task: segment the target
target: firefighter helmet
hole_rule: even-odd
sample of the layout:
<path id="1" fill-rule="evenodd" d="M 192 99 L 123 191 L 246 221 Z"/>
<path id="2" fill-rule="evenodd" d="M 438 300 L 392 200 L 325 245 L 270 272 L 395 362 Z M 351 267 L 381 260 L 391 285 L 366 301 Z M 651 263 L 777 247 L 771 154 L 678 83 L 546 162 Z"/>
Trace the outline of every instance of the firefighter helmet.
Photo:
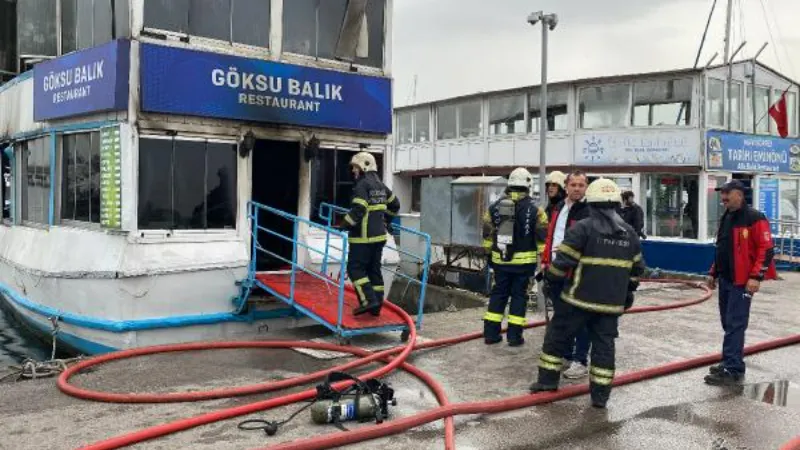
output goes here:
<path id="1" fill-rule="evenodd" d="M 360 152 L 353 156 L 349 165 L 358 167 L 362 172 L 368 172 L 372 171 L 377 172 L 377 165 L 376 161 L 374 157 L 371 153 L 367 152 Z"/>
<path id="2" fill-rule="evenodd" d="M 517 187 L 521 188 L 530 189 L 532 181 L 532 176 L 528 170 L 524 168 L 520 167 L 512 171 L 508 179 L 507 186 L 510 187 Z"/>
<path id="3" fill-rule="evenodd" d="M 559 171 L 554 171 L 547 175 L 545 182 L 547 184 L 555 184 L 565 190 L 565 186 L 566 176 L 563 172 Z"/>
<path id="4" fill-rule="evenodd" d="M 590 183 L 586 191 L 586 201 L 589 203 L 621 203 L 621 191 L 615 182 L 609 179 L 601 178 Z"/>

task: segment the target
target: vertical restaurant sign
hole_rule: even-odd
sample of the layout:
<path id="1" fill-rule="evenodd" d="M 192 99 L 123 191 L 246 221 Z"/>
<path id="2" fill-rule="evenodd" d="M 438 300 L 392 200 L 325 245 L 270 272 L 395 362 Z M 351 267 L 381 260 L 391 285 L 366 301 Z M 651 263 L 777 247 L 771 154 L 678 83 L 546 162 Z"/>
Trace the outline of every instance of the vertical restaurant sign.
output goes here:
<path id="1" fill-rule="evenodd" d="M 118 126 L 102 128 L 101 130 L 101 224 L 104 228 L 121 229 L 121 153 L 120 130 Z"/>
<path id="2" fill-rule="evenodd" d="M 720 170 L 736 172 L 762 172 L 792 174 L 800 174 L 800 139 L 787 139 L 776 137 L 716 131 L 707 131 L 706 138 L 707 169 L 712 170 Z"/>
<path id="3" fill-rule="evenodd" d="M 104 111 L 125 110 L 128 106 L 128 95 L 130 56 L 130 40 L 120 39 L 103 45 L 68 54 L 58 58 L 40 63 L 34 66 L 34 121 L 42 121 Z"/>
<path id="4" fill-rule="evenodd" d="M 779 180 L 775 178 L 769 178 L 761 177 L 759 180 L 759 210 L 765 214 L 769 220 L 772 233 L 777 234 L 779 230 L 778 222 L 779 218 Z"/>
<path id="5" fill-rule="evenodd" d="M 271 61 L 142 43 L 141 47 L 141 109 L 147 112 L 175 114 L 338 129 L 387 134 L 392 130 L 391 80 L 387 78 L 314 68 Z"/>

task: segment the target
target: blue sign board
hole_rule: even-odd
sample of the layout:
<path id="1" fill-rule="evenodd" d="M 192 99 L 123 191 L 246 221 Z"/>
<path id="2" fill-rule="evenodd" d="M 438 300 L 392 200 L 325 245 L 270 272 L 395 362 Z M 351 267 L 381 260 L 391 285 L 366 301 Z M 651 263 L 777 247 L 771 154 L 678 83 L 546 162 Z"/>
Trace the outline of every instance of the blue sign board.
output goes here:
<path id="1" fill-rule="evenodd" d="M 128 106 L 128 96 L 130 56 L 130 40 L 120 39 L 95 47 L 73 53 L 48 61 L 37 64 L 34 68 L 34 120 L 42 121 L 104 111 L 119 110 L 126 110 Z"/>
<path id="2" fill-rule="evenodd" d="M 774 178 L 760 178 L 759 183 L 759 210 L 765 214 L 769 220 L 771 225 L 772 233 L 777 234 L 779 230 L 778 224 L 779 216 L 778 208 L 779 202 L 779 180 Z"/>
<path id="3" fill-rule="evenodd" d="M 333 71 L 256 59 L 141 43 L 141 105 L 143 111 L 329 128 L 379 133 L 390 133 L 392 120 L 391 79 Z"/>
<path id="4" fill-rule="evenodd" d="M 800 139 L 785 139 L 777 137 L 763 136 L 716 131 L 707 131 L 706 136 L 706 144 L 707 166 L 709 170 L 721 170 L 735 172 L 761 172 L 791 174 L 800 174 Z"/>

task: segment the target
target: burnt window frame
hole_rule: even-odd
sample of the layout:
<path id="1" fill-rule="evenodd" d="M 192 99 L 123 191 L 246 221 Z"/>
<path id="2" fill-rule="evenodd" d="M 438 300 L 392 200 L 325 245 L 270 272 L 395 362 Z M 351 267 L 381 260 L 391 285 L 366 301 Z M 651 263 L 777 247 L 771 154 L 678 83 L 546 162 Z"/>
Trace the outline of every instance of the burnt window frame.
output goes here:
<path id="1" fill-rule="evenodd" d="M 136 182 L 136 198 L 135 229 L 142 235 L 168 233 L 175 235 L 184 235 L 237 236 L 242 225 L 240 220 L 241 206 L 239 187 L 240 176 L 238 147 L 239 143 L 234 139 L 160 135 L 156 134 L 143 134 L 138 137 L 137 143 Z M 175 143 L 181 141 L 186 142 L 203 143 L 205 153 L 204 168 L 205 175 L 204 183 L 207 194 L 208 192 L 208 144 L 219 144 L 230 145 L 234 154 L 234 172 L 235 179 L 233 185 L 233 226 L 226 228 L 181 228 L 175 227 L 175 218 L 172 219 L 172 228 L 158 227 L 144 227 L 140 225 L 142 179 L 141 162 L 142 140 L 159 140 L 171 142 L 170 169 L 170 191 L 173 213 L 174 209 L 175 183 L 174 171 L 177 167 L 175 159 Z M 204 221 L 208 220 L 208 209 L 206 200 L 204 200 Z"/>
<path id="2" fill-rule="evenodd" d="M 237 0 L 230 0 L 230 5 L 228 15 L 228 34 L 227 39 L 221 39 L 217 37 L 209 37 L 192 33 L 191 22 L 192 0 L 187 0 L 188 8 L 186 12 L 186 30 L 184 31 L 166 29 L 148 25 L 146 20 L 147 10 L 147 0 L 143 0 L 141 33 L 145 36 L 162 38 L 165 37 L 176 37 L 185 42 L 189 43 L 196 42 L 218 47 L 240 48 L 252 51 L 269 53 L 273 45 L 272 38 L 272 17 L 274 7 L 271 0 L 260 0 L 268 9 L 267 19 L 263 23 L 267 26 L 266 35 L 266 43 L 264 46 L 234 41 L 234 31 L 235 5 Z"/>
<path id="3" fill-rule="evenodd" d="M 381 0 L 383 3 L 383 16 L 381 32 L 381 60 L 380 64 L 375 66 L 366 64 L 363 58 L 357 58 L 352 62 L 340 60 L 333 58 L 321 57 L 313 55 L 294 52 L 286 50 L 286 41 L 285 30 L 287 29 L 286 18 L 286 1 L 284 4 L 282 14 L 279 20 L 281 21 L 281 42 L 282 54 L 301 61 L 311 61 L 324 62 L 329 65 L 344 68 L 357 68 L 360 72 L 369 73 L 383 73 L 387 63 L 387 41 L 392 38 L 388 33 L 388 19 L 390 12 L 390 0 Z M 315 38 L 318 40 L 318 32 Z M 312 43 L 318 46 L 318 42 Z"/>
<path id="4" fill-rule="evenodd" d="M 349 209 L 351 205 L 352 187 L 355 183 L 350 174 L 349 162 L 353 156 L 363 150 L 344 148 L 332 148 L 322 146 L 320 150 L 320 155 L 311 161 L 310 218 L 313 222 L 325 225 L 319 215 L 319 206 L 323 201 L 343 208 Z M 366 150 L 374 156 L 378 165 L 378 174 L 380 179 L 384 180 L 383 166 L 385 159 L 385 153 Z M 320 171 L 331 169 L 331 173 L 326 176 L 320 176 Z M 332 194 L 333 198 L 325 198 L 328 194 Z M 337 220 L 342 217 L 338 215 Z"/>

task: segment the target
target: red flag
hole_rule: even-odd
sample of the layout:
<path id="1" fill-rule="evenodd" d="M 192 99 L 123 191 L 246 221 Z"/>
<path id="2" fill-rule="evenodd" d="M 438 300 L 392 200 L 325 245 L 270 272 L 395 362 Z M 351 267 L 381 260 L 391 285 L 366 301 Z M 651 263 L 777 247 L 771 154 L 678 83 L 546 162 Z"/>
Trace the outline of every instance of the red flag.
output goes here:
<path id="1" fill-rule="evenodd" d="M 789 129 L 786 95 L 785 91 L 778 102 L 770 107 L 769 111 L 769 115 L 775 120 L 779 134 L 783 138 L 788 137 L 788 127 Z"/>

